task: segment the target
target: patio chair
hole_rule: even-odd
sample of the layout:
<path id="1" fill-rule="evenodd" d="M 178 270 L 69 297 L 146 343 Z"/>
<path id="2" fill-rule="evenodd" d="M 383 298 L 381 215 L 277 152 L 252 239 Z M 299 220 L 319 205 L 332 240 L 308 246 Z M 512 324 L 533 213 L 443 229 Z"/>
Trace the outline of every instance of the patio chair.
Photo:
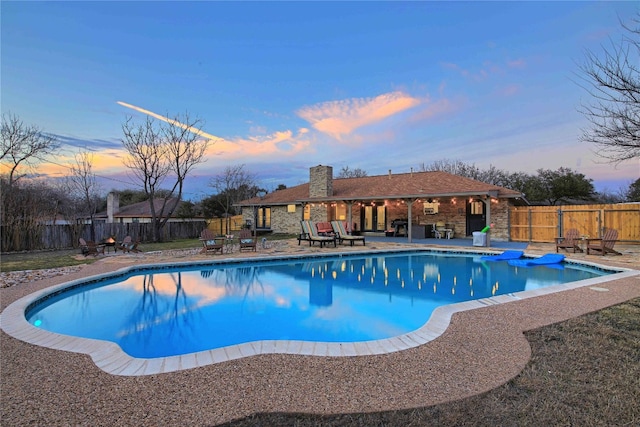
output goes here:
<path id="1" fill-rule="evenodd" d="M 337 245 L 335 236 L 320 236 L 317 231 L 316 227 L 308 220 L 301 221 L 302 232 L 298 240 L 300 244 L 300 240 L 309 240 L 309 247 L 314 243 L 319 242 L 321 249 L 326 243 L 333 242 L 335 248 Z"/>
<path id="2" fill-rule="evenodd" d="M 245 228 L 245 229 L 240 230 L 239 235 L 239 249 L 241 253 L 243 250 L 252 251 L 256 251 L 257 239 L 252 234 L 251 230 Z"/>
<path id="3" fill-rule="evenodd" d="M 138 253 L 142 251 L 138 249 L 139 241 L 133 242 L 130 236 L 126 236 L 119 248 L 121 249 L 123 253 Z"/>
<path id="4" fill-rule="evenodd" d="M 444 222 L 440 221 L 439 221 L 435 224 L 434 231 L 434 236 L 439 239 L 446 238 L 448 238 L 448 235 L 446 226 Z"/>
<path id="5" fill-rule="evenodd" d="M 365 236 L 355 236 L 348 234 L 344 225 L 343 221 L 331 221 L 331 225 L 334 232 L 338 239 L 341 244 L 347 241 L 350 243 L 350 246 L 353 246 L 356 241 L 362 241 L 364 247 L 365 243 Z"/>
<path id="6" fill-rule="evenodd" d="M 333 236 L 336 234 L 330 222 L 319 222 L 317 223 L 316 224 L 316 228 L 318 232 L 319 235 L 324 236 Z"/>
<path id="7" fill-rule="evenodd" d="M 80 238 L 78 239 L 79 243 L 79 247 L 81 251 L 81 254 L 87 256 L 88 252 L 88 247 L 87 242 L 82 238 Z"/>
<path id="8" fill-rule="evenodd" d="M 579 246 L 580 238 L 580 232 L 576 229 L 568 229 L 564 235 L 564 236 L 556 238 L 556 253 L 559 252 L 559 248 L 562 248 L 566 250 L 572 249 L 574 254 L 576 251 L 583 252 L 583 249 Z"/>
<path id="9" fill-rule="evenodd" d="M 86 257 L 89 255 L 97 256 L 100 254 L 104 255 L 105 247 L 106 246 L 97 244 L 93 241 L 86 241 L 82 238 L 79 238 L 80 249 L 82 254 Z"/>
<path id="10" fill-rule="evenodd" d="M 599 252 L 604 256 L 608 253 L 619 255 L 623 255 L 621 253 L 613 249 L 614 246 L 618 239 L 618 231 L 615 229 L 607 228 L 604 232 L 603 237 L 598 239 L 587 239 L 587 254 L 590 254 L 590 251 L 595 251 Z"/>
<path id="11" fill-rule="evenodd" d="M 130 246 L 132 244 L 132 240 L 131 236 L 127 235 L 123 240 L 117 247 L 116 250 L 119 249 L 124 251 L 124 249 L 126 246 Z"/>
<path id="12" fill-rule="evenodd" d="M 218 250 L 222 255 L 224 246 L 225 238 L 223 237 L 216 237 L 212 231 L 208 229 L 204 229 L 201 233 L 200 238 L 198 238 L 202 241 L 203 247 L 201 253 L 207 253 L 211 252 L 215 254 Z"/>

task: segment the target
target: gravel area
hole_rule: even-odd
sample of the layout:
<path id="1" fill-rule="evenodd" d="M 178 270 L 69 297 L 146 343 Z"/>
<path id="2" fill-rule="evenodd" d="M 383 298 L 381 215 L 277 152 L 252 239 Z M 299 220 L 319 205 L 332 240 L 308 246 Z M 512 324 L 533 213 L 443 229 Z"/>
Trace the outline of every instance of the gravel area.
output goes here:
<path id="1" fill-rule="evenodd" d="M 70 274 L 81 270 L 83 266 L 73 266 L 69 267 L 65 267 L 48 269 L 5 272 L 0 272 L 0 288 L 15 286 L 23 283 L 27 283 Z"/>
<path id="2" fill-rule="evenodd" d="M 1 425 L 82 425 L 101 426 L 214 425 L 259 412 L 299 412 L 328 414 L 392 410 L 422 407 L 471 396 L 499 386 L 519 373 L 530 359 L 531 350 L 522 332 L 571 318 L 640 296 L 640 276 L 636 276 L 607 282 L 596 287 L 586 287 L 455 314 L 446 332 L 437 339 L 419 347 L 384 355 L 334 358 L 328 357 L 284 355 L 260 355 L 178 372 L 140 377 L 121 377 L 108 374 L 98 369 L 88 356 L 30 345 L 1 333 L 0 348 Z M 63 271 L 51 271 L 37 280 L 31 271 L 19 279 L 2 276 L 3 283 L 12 279 L 13 285 L 0 289 L 0 301 L 2 309 L 17 299 L 41 289 L 70 280 L 116 270 L 126 265 L 174 260 L 208 259 L 213 256 L 200 254 L 195 251 L 173 251 L 141 254 L 107 256 L 95 263 Z M 576 254 L 576 258 L 604 264 L 638 268 L 640 264 L 640 247 L 626 247 L 621 257 Z M 240 254 L 249 257 L 273 254 L 318 252 L 322 250 L 288 241 L 257 252 Z M 529 247 L 528 253 L 553 252 L 547 244 Z M 367 245 L 367 249 L 406 246 L 378 243 Z M 361 250 L 344 246 L 339 250 Z"/>

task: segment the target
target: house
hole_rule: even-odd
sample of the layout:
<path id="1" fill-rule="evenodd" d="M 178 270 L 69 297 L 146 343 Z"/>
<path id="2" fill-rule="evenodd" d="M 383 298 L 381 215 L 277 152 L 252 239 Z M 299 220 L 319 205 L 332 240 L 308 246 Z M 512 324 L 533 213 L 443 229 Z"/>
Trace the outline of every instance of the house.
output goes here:
<path id="1" fill-rule="evenodd" d="M 150 223 L 152 216 L 149 201 L 145 201 L 120 207 L 118 194 L 114 192 L 110 192 L 107 197 L 107 211 L 97 213 L 94 217 L 94 221 L 98 222 L 115 223 L 125 224 L 130 223 Z M 168 222 L 204 221 L 204 217 L 202 216 L 195 218 L 186 218 L 176 217 L 176 212 L 179 212 L 180 205 L 184 202 L 180 201 L 173 215 Z M 155 213 L 159 213 L 165 200 L 163 199 L 158 199 L 154 200 Z M 175 198 L 167 199 L 167 205 L 166 212 L 170 203 L 175 203 Z"/>
<path id="2" fill-rule="evenodd" d="M 474 231 L 479 231 L 489 224 L 493 224 L 491 234 L 493 239 L 509 240 L 509 207 L 514 204 L 527 204 L 521 193 L 510 189 L 439 171 L 392 174 L 391 169 L 387 175 L 334 179 L 332 166 L 319 165 L 310 168 L 310 182 L 243 201 L 238 204 L 242 209 L 243 220 L 257 229 L 285 233 L 300 233 L 300 220 L 307 219 L 317 222 L 344 219 L 356 233 L 382 235 L 391 233 L 405 235 L 410 239 L 428 237 L 436 224 L 445 223 L 447 228 L 453 231 L 455 237 L 471 236 Z"/>

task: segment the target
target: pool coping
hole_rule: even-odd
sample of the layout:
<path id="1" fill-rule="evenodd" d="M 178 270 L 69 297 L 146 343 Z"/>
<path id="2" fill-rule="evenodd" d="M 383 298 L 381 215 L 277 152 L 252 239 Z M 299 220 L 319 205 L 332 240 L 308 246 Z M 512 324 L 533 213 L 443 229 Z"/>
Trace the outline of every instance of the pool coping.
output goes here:
<path id="1" fill-rule="evenodd" d="M 371 341 L 341 343 L 337 342 L 277 341 L 258 341 L 182 355 L 146 359 L 130 357 L 117 344 L 106 341 L 68 336 L 46 331 L 27 323 L 24 313 L 36 301 L 71 287 L 147 268 L 208 265 L 250 262 L 258 262 L 258 258 L 242 258 L 220 258 L 213 260 L 153 263 L 129 266 L 110 272 L 77 279 L 34 292 L 13 302 L 0 315 L 0 326 L 4 332 L 22 341 L 44 347 L 89 355 L 97 367 L 107 373 L 120 376 L 139 376 L 173 372 L 264 354 L 284 354 L 339 357 L 380 355 L 405 350 L 425 344 L 437 338 L 445 332 L 450 324 L 452 316 L 456 313 L 589 286 L 595 291 L 607 290 L 598 285 L 611 281 L 640 275 L 640 271 L 622 267 L 611 267 L 587 261 L 564 260 L 568 263 L 619 272 L 594 278 L 532 290 L 446 305 L 436 308 L 427 322 L 417 330 L 391 338 Z M 498 253 L 492 251 L 473 249 L 396 248 L 350 252 L 278 255 L 260 259 L 272 261 L 332 257 L 345 255 L 350 257 L 366 254 L 409 252 L 420 252 L 483 255 Z M 538 255 L 524 255 L 535 259 Z"/>

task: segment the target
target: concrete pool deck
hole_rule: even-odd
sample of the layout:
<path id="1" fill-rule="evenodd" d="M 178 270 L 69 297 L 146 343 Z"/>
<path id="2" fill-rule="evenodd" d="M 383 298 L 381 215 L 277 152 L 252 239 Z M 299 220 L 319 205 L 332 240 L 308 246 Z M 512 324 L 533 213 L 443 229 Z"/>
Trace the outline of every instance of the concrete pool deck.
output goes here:
<path id="1" fill-rule="evenodd" d="M 182 371 L 137 377 L 117 376 L 102 372 L 87 355 L 30 345 L 2 333 L 0 362 L 3 424 L 72 425 L 190 425 L 217 424 L 258 412 L 338 413 L 380 411 L 421 407 L 458 399 L 483 392 L 498 386 L 519 373 L 529 360 L 530 348 L 521 332 L 574 317 L 640 296 L 640 276 L 636 275 L 604 283 L 455 313 L 443 335 L 425 344 L 394 353 L 348 357 L 323 357 L 306 355 L 272 354 L 257 355 Z M 211 255 L 175 252 L 109 256 L 74 273 L 2 289 L 0 294 L 2 309 L 26 295 L 70 280 L 117 270 L 123 266 L 159 262 L 210 259 Z M 637 268 L 640 264 L 640 246 L 615 247 L 624 253 L 622 257 L 569 254 L 567 258 L 626 268 Z M 345 251 L 358 250 L 363 248 L 310 248 L 293 242 L 252 253 L 233 254 L 228 256 L 257 256 L 273 254 Z M 389 249 L 408 246 L 402 243 L 368 241 L 367 248 Z M 529 245 L 526 253 L 532 255 L 555 251 L 553 245 Z"/>

